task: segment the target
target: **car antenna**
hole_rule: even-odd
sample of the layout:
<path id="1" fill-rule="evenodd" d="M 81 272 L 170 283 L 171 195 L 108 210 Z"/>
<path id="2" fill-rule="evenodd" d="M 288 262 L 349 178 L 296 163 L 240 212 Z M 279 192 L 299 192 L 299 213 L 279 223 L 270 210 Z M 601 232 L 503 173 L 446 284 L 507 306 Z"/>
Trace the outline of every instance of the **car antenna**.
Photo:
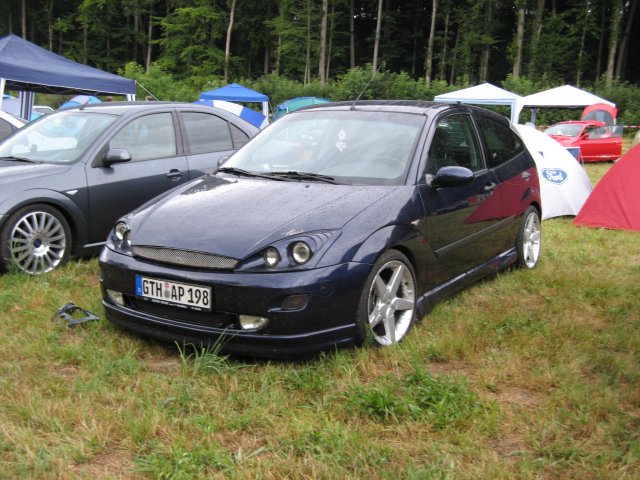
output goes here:
<path id="1" fill-rule="evenodd" d="M 90 98 L 88 95 L 87 98 L 78 108 L 78 110 L 83 110 L 86 105 L 90 102 Z"/>
<path id="2" fill-rule="evenodd" d="M 367 82 L 357 97 L 353 102 L 350 108 L 350 110 L 355 110 L 356 103 L 357 103 L 363 94 L 369 86 L 371 83 L 374 77 L 380 70 L 384 65 L 384 62 L 382 62 L 371 75 L 370 79 Z"/>

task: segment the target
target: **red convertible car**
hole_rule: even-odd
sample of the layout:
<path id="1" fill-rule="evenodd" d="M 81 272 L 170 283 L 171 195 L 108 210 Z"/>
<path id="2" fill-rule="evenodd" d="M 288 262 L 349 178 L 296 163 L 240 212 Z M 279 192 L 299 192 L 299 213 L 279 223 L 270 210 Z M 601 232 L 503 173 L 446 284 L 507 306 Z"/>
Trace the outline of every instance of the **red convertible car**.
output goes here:
<path id="1" fill-rule="evenodd" d="M 613 107 L 602 104 L 587 106 L 580 121 L 565 121 L 557 123 L 548 128 L 544 132 L 566 147 L 579 147 L 580 151 L 577 159 L 584 162 L 613 161 L 621 156 L 623 127 L 615 125 L 615 117 L 618 110 Z"/>

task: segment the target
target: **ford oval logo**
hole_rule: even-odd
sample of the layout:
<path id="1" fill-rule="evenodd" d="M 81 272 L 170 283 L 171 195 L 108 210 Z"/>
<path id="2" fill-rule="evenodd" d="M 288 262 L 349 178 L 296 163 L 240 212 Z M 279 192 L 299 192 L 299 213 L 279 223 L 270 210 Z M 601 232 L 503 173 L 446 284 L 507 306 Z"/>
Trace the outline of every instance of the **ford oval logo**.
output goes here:
<path id="1" fill-rule="evenodd" d="M 563 170 L 558 168 L 552 169 L 548 168 L 542 170 L 543 177 L 548 181 L 554 184 L 559 185 L 563 184 L 568 178 L 568 174 Z"/>

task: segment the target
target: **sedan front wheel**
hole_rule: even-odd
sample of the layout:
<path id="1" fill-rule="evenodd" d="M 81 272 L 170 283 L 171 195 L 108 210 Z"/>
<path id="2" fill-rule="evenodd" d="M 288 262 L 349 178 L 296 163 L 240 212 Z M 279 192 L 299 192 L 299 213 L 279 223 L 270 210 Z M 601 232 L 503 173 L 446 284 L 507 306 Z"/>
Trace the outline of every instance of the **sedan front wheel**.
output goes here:
<path id="1" fill-rule="evenodd" d="M 382 346 L 389 346 L 399 342 L 406 335 L 414 320 L 416 313 L 416 282 L 413 268 L 406 256 L 394 249 L 386 252 L 376 261 L 366 282 L 361 295 L 358 317 L 358 344 L 369 342 Z"/>
<path id="2" fill-rule="evenodd" d="M 12 214 L 0 230 L 0 271 L 7 272 L 14 266 L 20 271 L 30 274 L 36 275 L 48 272 L 64 264 L 68 259 L 71 247 L 71 235 L 68 223 L 63 215 L 56 209 L 44 204 L 38 204 L 25 207 Z"/>
<path id="3" fill-rule="evenodd" d="M 530 206 L 525 212 L 518 236 L 516 242 L 516 246 L 518 258 L 517 260 L 518 266 L 533 269 L 537 264 L 541 249 L 541 230 L 540 215 L 535 207 Z"/>

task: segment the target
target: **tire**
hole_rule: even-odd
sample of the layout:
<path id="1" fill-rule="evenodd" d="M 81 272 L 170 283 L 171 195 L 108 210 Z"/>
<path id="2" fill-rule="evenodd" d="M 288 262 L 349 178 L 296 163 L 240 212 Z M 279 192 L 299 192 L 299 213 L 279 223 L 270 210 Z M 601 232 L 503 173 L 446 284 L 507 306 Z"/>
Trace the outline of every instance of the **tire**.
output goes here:
<path id="1" fill-rule="evenodd" d="M 537 265 L 541 249 L 541 226 L 540 215 L 537 209 L 530 205 L 523 216 L 522 223 L 516 239 L 517 259 L 517 263 L 518 267 L 532 269 Z"/>
<path id="2" fill-rule="evenodd" d="M 356 340 L 358 345 L 369 344 L 386 347 L 398 343 L 407 334 L 416 317 L 416 279 L 413 267 L 405 255 L 395 250 L 389 250 L 381 255 L 373 266 L 362 291 L 357 315 L 357 323 L 358 331 Z"/>
<path id="3" fill-rule="evenodd" d="M 37 275 L 48 272 L 66 263 L 70 255 L 72 240 L 70 227 L 63 214 L 55 208 L 42 204 L 34 204 L 22 208 L 12 214 L 0 229 L 0 272 L 6 272 L 15 269 L 33 275 Z"/>

